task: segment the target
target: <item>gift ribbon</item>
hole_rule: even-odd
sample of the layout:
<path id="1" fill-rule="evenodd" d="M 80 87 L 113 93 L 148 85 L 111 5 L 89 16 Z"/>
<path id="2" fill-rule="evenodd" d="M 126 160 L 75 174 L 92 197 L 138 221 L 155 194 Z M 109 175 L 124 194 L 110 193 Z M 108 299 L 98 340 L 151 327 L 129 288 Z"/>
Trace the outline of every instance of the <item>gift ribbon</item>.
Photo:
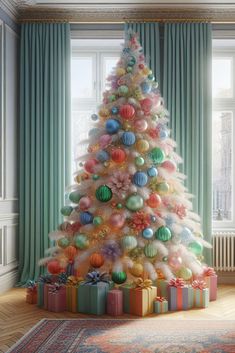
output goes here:
<path id="1" fill-rule="evenodd" d="M 60 273 L 58 276 L 58 283 L 63 284 L 65 284 L 67 281 L 68 277 L 67 273 L 63 272 L 64 273 Z"/>
<path id="2" fill-rule="evenodd" d="M 98 283 L 103 282 L 108 283 L 110 279 L 107 273 L 104 273 L 106 272 L 100 274 L 98 271 L 91 271 L 93 272 L 89 272 L 86 277 L 86 281 L 81 284 L 85 285 L 84 284 L 96 285 Z"/>
<path id="3" fill-rule="evenodd" d="M 177 288 L 181 288 L 185 286 L 185 283 L 183 279 L 181 278 L 177 278 L 175 279 L 173 278 L 169 281 L 168 286 L 172 286 Z"/>
<path id="4" fill-rule="evenodd" d="M 36 293 L 37 291 L 36 282 L 31 280 L 29 280 L 26 285 L 28 291 L 30 291 L 32 293 Z"/>
<path id="5" fill-rule="evenodd" d="M 66 283 L 67 285 L 76 286 L 82 281 L 83 281 L 83 278 L 82 277 L 70 276 L 67 278 L 67 282 Z"/>
<path id="6" fill-rule="evenodd" d="M 134 283 L 136 287 L 137 288 L 141 288 L 139 289 L 146 288 L 150 288 L 152 285 L 152 280 L 148 279 L 143 280 L 142 278 L 137 278 L 134 282 Z"/>
<path id="7" fill-rule="evenodd" d="M 41 275 L 38 280 L 38 282 L 44 283 L 48 283 L 48 284 L 52 283 L 52 276 L 50 275 Z"/>
<path id="8" fill-rule="evenodd" d="M 207 267 L 204 271 L 203 274 L 205 277 L 210 276 L 215 276 L 216 274 L 215 270 L 211 267 Z"/>
<path id="9" fill-rule="evenodd" d="M 192 283 L 192 287 L 195 289 L 199 289 L 201 290 L 206 288 L 206 284 L 205 281 L 201 280 L 194 280 Z"/>
<path id="10" fill-rule="evenodd" d="M 62 287 L 59 283 L 54 283 L 54 284 L 50 286 L 49 291 L 49 293 L 53 293 L 54 294 L 58 292 Z"/>
<path id="11" fill-rule="evenodd" d="M 165 297 L 156 297 L 155 301 L 161 302 L 161 303 L 167 300 L 166 299 Z"/>

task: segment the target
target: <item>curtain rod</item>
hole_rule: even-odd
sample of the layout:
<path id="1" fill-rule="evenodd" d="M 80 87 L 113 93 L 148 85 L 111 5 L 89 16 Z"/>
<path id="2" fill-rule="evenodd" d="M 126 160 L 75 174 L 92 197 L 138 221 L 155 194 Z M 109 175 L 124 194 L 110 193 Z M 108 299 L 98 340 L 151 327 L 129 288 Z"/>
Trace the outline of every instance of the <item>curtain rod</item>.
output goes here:
<path id="1" fill-rule="evenodd" d="M 222 24 L 235 24 L 235 21 L 222 21 L 216 20 L 218 21 L 199 19 L 177 19 L 179 18 L 173 19 L 150 19 L 152 20 L 144 19 L 131 19 L 120 21 L 77 21 L 66 19 L 43 19 L 35 18 L 37 19 L 31 18 L 33 19 L 20 19 L 18 23 L 36 22 L 53 23 L 60 23 L 81 24 L 115 24 L 136 23 L 149 23 L 153 22 L 166 23 L 176 22 L 189 23 L 201 23 Z"/>

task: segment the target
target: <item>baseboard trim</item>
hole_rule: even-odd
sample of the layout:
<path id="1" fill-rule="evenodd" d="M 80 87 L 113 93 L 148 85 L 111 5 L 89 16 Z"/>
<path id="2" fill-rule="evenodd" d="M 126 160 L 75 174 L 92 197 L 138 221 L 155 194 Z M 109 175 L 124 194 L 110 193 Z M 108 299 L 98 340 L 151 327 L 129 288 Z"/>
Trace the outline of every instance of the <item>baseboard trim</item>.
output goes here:
<path id="1" fill-rule="evenodd" d="M 221 284 L 235 284 L 235 272 L 218 271 L 217 270 L 218 279 L 218 283 Z"/>
<path id="2" fill-rule="evenodd" d="M 18 280 L 18 270 L 14 270 L 0 276 L 0 284 L 1 282 L 0 289 L 0 294 L 4 293 L 5 292 L 14 287 Z"/>

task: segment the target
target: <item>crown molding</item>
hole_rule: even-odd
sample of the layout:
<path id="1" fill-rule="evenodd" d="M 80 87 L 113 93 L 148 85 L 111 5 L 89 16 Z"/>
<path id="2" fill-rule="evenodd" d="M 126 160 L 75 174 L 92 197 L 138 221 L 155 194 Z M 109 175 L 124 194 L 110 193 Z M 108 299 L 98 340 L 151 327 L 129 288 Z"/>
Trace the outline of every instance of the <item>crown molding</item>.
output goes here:
<path id="1" fill-rule="evenodd" d="M 18 9 L 17 0 L 0 0 L 0 8 L 15 22 L 17 22 L 19 18 L 19 13 Z"/>

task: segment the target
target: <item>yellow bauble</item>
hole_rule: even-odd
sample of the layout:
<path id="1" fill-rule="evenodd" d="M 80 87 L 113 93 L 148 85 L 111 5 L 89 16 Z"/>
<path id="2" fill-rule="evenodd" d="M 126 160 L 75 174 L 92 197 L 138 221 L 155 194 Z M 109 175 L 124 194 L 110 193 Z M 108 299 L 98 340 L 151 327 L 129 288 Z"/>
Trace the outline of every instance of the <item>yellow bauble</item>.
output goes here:
<path id="1" fill-rule="evenodd" d="M 108 109 L 106 108 L 101 108 L 99 112 L 100 117 L 107 118 L 105 117 L 109 117 L 110 113 Z"/>
<path id="2" fill-rule="evenodd" d="M 124 68 L 117 68 L 116 71 L 116 75 L 120 77 L 121 76 L 123 76 L 126 72 Z"/>
<path id="3" fill-rule="evenodd" d="M 138 277 L 142 275 L 144 270 L 143 265 L 140 263 L 134 263 L 133 267 L 130 269 L 130 273 L 134 276 Z"/>
<path id="4" fill-rule="evenodd" d="M 147 152 L 149 149 L 149 142 L 146 140 L 138 140 L 136 143 L 136 150 L 137 148 L 138 152 L 143 153 Z"/>
<path id="5" fill-rule="evenodd" d="M 149 74 L 151 70 L 147 67 L 145 67 L 142 71 L 145 75 L 149 75 Z"/>

